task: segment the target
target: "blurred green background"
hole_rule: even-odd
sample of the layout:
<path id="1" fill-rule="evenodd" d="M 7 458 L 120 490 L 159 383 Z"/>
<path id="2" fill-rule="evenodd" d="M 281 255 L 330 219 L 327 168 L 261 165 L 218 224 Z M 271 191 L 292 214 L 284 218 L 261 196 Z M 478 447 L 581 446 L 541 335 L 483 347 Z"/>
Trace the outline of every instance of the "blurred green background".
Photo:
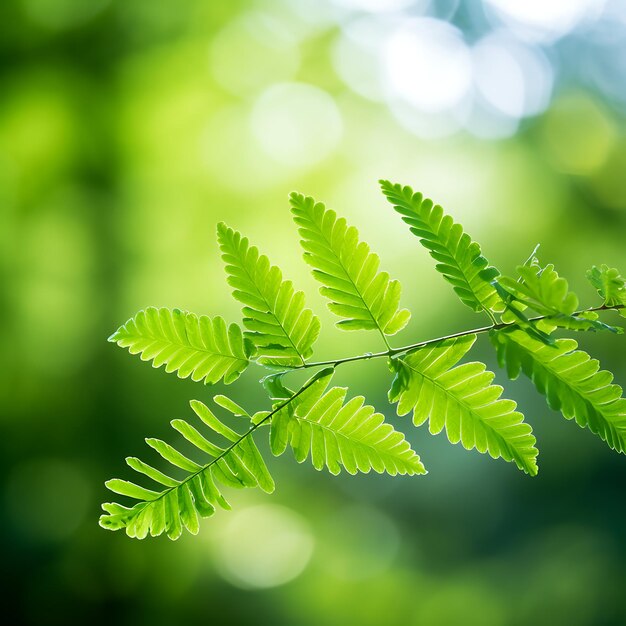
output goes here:
<path id="1" fill-rule="evenodd" d="M 354 223 L 383 259 L 383 267 L 404 283 L 403 302 L 414 314 L 396 346 L 483 324 L 435 273 L 431 260 L 382 198 L 375 182 L 382 177 L 411 185 L 444 205 L 480 243 L 491 262 L 508 273 L 541 241 L 541 261 L 554 262 L 589 306 L 599 301 L 583 275 L 590 265 L 605 262 L 626 271 L 626 4 L 621 0 L 556 0 L 548 2 L 501 0 L 231 0 L 3 0 L 0 4 L 0 362 L 3 589 L 11 624 L 268 624 L 289 626 L 515 624 L 617 625 L 626 623 L 625 461 L 594 436 L 550 411 L 526 379 L 506 384 L 508 396 L 517 399 L 540 440 L 540 476 L 531 480 L 510 465 L 464 450 L 394 417 L 385 397 L 391 378 L 382 360 L 342 370 L 338 378 L 404 428 L 431 474 L 407 480 L 372 476 L 331 478 L 285 457 L 269 460 L 278 482 L 277 494 L 234 493 L 233 510 L 206 521 L 198 537 L 137 541 L 98 528 L 99 503 L 110 498 L 102 483 L 112 476 L 130 477 L 122 461 L 126 455 L 146 456 L 145 436 L 171 437 L 170 418 L 189 416 L 188 400 L 224 392 L 165 375 L 105 341 L 116 327 L 145 305 L 173 306 L 238 321 L 239 307 L 229 296 L 215 241 L 215 224 L 221 220 L 244 232 L 303 289 L 325 325 L 315 354 L 321 359 L 383 348 L 374 334 L 338 332 L 303 262 L 286 202 L 293 188 L 325 201 Z M 586 334 L 579 342 L 626 383 L 625 338 Z M 251 411 L 269 406 L 251 369 L 228 393 Z M 484 336 L 474 352 L 504 380 Z"/>

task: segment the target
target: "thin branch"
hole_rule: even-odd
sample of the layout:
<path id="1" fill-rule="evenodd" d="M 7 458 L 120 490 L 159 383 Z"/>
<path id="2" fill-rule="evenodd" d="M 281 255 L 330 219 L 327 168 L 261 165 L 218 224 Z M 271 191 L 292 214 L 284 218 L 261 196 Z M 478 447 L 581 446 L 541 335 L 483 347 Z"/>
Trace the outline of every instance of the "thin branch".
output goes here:
<path id="1" fill-rule="evenodd" d="M 384 357 L 389 357 L 404 353 L 414 349 L 420 348 L 446 340 L 462 337 L 474 334 L 479 334 L 495 330 L 500 330 L 505 328 L 518 326 L 518 322 L 506 323 L 502 322 L 469 330 L 462 331 L 436 338 L 381 352 L 367 353 L 360 355 L 333 360 L 310 362 L 269 376 L 278 376 L 293 371 L 312 368 L 329 366 L 336 367 L 342 364 L 352 362 Z M 578 315 L 584 313 L 608 310 L 617 310 L 626 308 L 626 305 L 619 305 L 611 306 L 603 305 L 596 307 L 577 311 L 572 315 Z M 545 315 L 528 319 L 531 323 L 552 317 L 552 315 Z"/>

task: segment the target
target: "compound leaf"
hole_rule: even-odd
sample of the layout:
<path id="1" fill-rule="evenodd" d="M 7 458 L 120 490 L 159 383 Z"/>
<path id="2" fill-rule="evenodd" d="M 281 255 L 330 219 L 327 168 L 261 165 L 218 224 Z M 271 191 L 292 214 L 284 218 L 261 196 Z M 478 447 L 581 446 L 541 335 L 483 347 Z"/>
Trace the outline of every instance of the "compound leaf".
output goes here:
<path id="1" fill-rule="evenodd" d="M 626 306 L 626 279 L 624 279 L 616 268 L 609 268 L 605 263 L 599 267 L 593 266 L 587 273 L 587 278 L 596 289 L 603 299 L 606 306 Z M 625 310 L 622 307 L 621 314 L 626 316 Z"/>
<path id="2" fill-rule="evenodd" d="M 573 419 L 582 427 L 586 427 L 619 452 L 626 452 L 626 400 L 622 396 L 622 388 L 612 383 L 613 376 L 609 371 L 600 370 L 599 362 L 577 348 L 577 342 L 571 339 L 557 339 L 554 346 L 547 346 L 515 328 L 492 332 L 492 340 L 497 350 L 500 365 L 506 368 L 509 378 L 516 379 L 521 371 L 531 379 L 538 391 L 545 396 L 550 407 L 561 412 L 566 419 Z"/>
<path id="3" fill-rule="evenodd" d="M 116 479 L 107 481 L 106 486 L 115 493 L 139 501 L 132 508 L 116 503 L 106 503 L 102 505 L 105 512 L 100 519 L 100 526 L 110 530 L 125 529 L 128 536 L 143 539 L 149 534 L 155 536 L 165 533 L 172 539 L 177 539 L 185 528 L 195 535 L 199 529 L 199 518 L 214 515 L 216 505 L 229 510 L 229 505 L 222 493 L 221 485 L 237 488 L 258 486 L 268 494 L 274 491 L 274 482 L 252 437 L 252 429 L 241 435 L 220 421 L 208 407 L 199 401 L 191 401 L 192 409 L 210 431 L 226 440 L 230 444 L 225 447 L 215 444 L 185 420 L 173 420 L 171 424 L 205 461 L 196 462 L 166 442 L 156 439 L 146 439 L 147 443 L 176 470 L 183 470 L 183 478 L 175 478 L 134 457 L 127 458 L 126 462 L 134 470 L 150 479 L 157 485 L 156 489 L 148 489 L 127 481 Z"/>
<path id="4" fill-rule="evenodd" d="M 520 312 L 529 307 L 543 317 L 538 326 L 549 331 L 556 327 L 577 331 L 589 331 L 606 330 L 616 333 L 621 333 L 623 329 L 608 325 L 598 320 L 598 313 L 591 311 L 576 312 L 579 305 L 578 296 L 569 290 L 568 282 L 557 273 L 552 263 L 542 268 L 535 257 L 532 263 L 517 267 L 519 278 L 516 280 L 502 275 L 495 284 L 508 308 L 502 319 L 508 322 L 514 321 L 528 333 L 546 343 L 552 344 L 553 340 L 546 340 L 546 335 L 539 332 L 537 325 L 530 324 L 528 318 Z"/>
<path id="5" fill-rule="evenodd" d="M 237 379 L 249 364 L 254 348 L 251 342 L 245 339 L 239 326 L 233 323 L 228 326 L 220 316 L 212 318 L 175 309 L 149 307 L 139 312 L 109 337 L 109 341 L 128 349 L 131 354 L 139 354 L 142 360 L 151 361 L 155 368 L 165 365 L 165 372 L 176 372 L 179 378 L 191 377 L 195 381 L 203 381 L 209 385 L 223 379 L 227 385 Z"/>
<path id="6" fill-rule="evenodd" d="M 378 330 L 385 335 L 392 335 L 403 329 L 409 321 L 410 313 L 407 309 L 398 310 L 402 285 L 396 280 L 391 280 L 387 273 L 378 271 L 380 262 L 379 257 L 370 251 L 368 244 L 359 240 L 357 228 L 348 225 L 344 218 L 338 218 L 336 213 L 310 198 L 293 192 L 290 197 L 291 208 L 294 219 L 299 228 L 305 261 L 314 268 L 313 275 L 323 286 L 319 291 L 330 300 L 329 309 L 342 319 L 336 325 L 345 330 Z"/>
<path id="7" fill-rule="evenodd" d="M 478 362 L 467 363 L 454 367 L 459 360 L 468 352 L 476 338 L 475 334 L 462 337 L 443 340 L 433 345 L 415 350 L 400 358 L 390 361 L 396 373 L 389 395 L 390 402 L 398 402 L 397 415 L 405 415 L 412 411 L 414 425 L 419 426 L 428 420 L 430 433 L 438 434 L 445 428 L 448 439 L 453 443 L 461 443 L 468 450 L 475 449 L 482 453 L 488 452 L 491 457 L 514 461 L 519 468 L 530 475 L 537 474 L 535 438 L 529 425 L 523 421 L 523 415 L 516 411 L 516 402 L 506 399 L 501 399 L 502 387 L 491 384 L 495 374 L 486 370 L 485 365 Z"/>
<path id="8" fill-rule="evenodd" d="M 372 469 L 378 473 L 410 475 L 427 473 L 419 458 L 401 433 L 394 430 L 392 426 L 384 422 L 384 417 L 371 406 L 364 404 L 364 398 L 359 396 L 345 402 L 347 389 L 340 387 L 327 388 L 333 372 L 329 371 L 314 382 L 291 403 L 273 416 L 270 431 L 270 442 L 273 453 L 280 456 L 290 444 L 297 462 L 303 462 L 310 456 L 313 465 L 318 471 L 327 468 L 333 474 L 340 474 L 342 465 L 349 474 L 367 473 Z"/>
<path id="9" fill-rule="evenodd" d="M 218 238 L 228 277 L 228 284 L 234 288 L 233 294 L 236 299 L 243 303 L 244 325 L 248 330 L 246 336 L 254 343 L 260 356 L 258 360 L 262 364 L 289 367 L 302 365 L 312 354 L 312 347 L 320 332 L 320 319 L 305 307 L 304 292 L 295 290 L 291 281 L 283 281 L 281 269 L 271 265 L 267 257 L 259 254 L 258 249 L 239 233 L 220 223 L 218 227 Z"/>
<path id="10" fill-rule="evenodd" d="M 419 238 L 420 242 L 437 262 L 436 268 L 451 285 L 461 301 L 475 311 L 501 311 L 503 306 L 491 281 L 500 274 L 497 269 L 488 265 L 488 261 L 482 256 L 479 244 L 473 241 L 449 215 L 444 214 L 443 209 L 419 193 L 414 193 L 410 187 L 392 183 L 386 180 L 380 180 L 383 193 L 409 226 L 411 232 Z"/>
<path id="11" fill-rule="evenodd" d="M 516 300 L 531 308 L 541 315 L 572 315 L 578 307 L 578 298 L 574 293 L 569 291 L 568 282 L 555 271 L 554 265 L 550 264 L 543 268 L 535 264 L 518 266 L 519 281 L 505 276 L 499 278 L 498 283 L 514 296 Z"/>

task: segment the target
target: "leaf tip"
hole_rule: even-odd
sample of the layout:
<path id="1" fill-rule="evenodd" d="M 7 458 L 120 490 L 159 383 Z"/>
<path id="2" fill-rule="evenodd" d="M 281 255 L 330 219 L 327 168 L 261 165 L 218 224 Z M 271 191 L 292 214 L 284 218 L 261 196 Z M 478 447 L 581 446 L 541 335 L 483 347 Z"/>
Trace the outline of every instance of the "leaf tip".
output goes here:
<path id="1" fill-rule="evenodd" d="M 107 342 L 113 343 L 117 343 L 120 338 L 121 332 L 120 334 L 121 328 L 117 328 L 108 338 L 107 336 Z"/>
<path id="2" fill-rule="evenodd" d="M 526 473 L 531 477 L 534 477 L 538 475 L 539 469 L 539 468 L 534 458 L 527 468 L 525 468 Z"/>
<path id="3" fill-rule="evenodd" d="M 225 222 L 222 221 L 218 223 L 216 228 L 218 236 L 223 236 L 229 233 L 231 230 Z"/>
<path id="4" fill-rule="evenodd" d="M 203 411 L 203 410 L 207 408 L 201 401 L 194 399 L 193 399 L 189 401 L 190 408 L 193 410 L 196 415 L 200 416 L 200 415 Z"/>

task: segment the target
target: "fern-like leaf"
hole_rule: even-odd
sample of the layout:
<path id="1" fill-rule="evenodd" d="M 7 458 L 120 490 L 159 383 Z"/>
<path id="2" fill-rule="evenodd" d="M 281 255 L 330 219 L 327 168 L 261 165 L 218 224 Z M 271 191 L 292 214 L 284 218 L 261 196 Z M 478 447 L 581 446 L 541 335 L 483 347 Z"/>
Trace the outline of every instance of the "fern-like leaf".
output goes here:
<path id="1" fill-rule="evenodd" d="M 128 349 L 131 354 L 139 354 L 142 360 L 151 361 L 155 368 L 165 365 L 165 372 L 176 372 L 179 378 L 191 377 L 195 381 L 203 381 L 209 385 L 223 379 L 226 384 L 234 382 L 247 367 L 254 350 L 253 344 L 244 338 L 240 327 L 233 323 L 228 326 L 220 316 L 212 318 L 175 309 L 149 307 L 139 312 L 116 331 L 108 340 Z"/>
<path id="2" fill-rule="evenodd" d="M 488 261 L 482 256 L 480 246 L 464 233 L 461 225 L 454 222 L 452 218 L 444 213 L 442 208 L 408 187 L 382 180 L 380 182 L 383 193 L 410 228 L 411 232 L 419 238 L 420 242 L 437 262 L 436 268 L 452 286 L 460 300 L 475 311 L 501 311 L 504 307 L 491 281 L 499 274 L 497 269 L 488 265 Z"/>
<path id="3" fill-rule="evenodd" d="M 509 307 L 502 319 L 507 322 L 515 321 L 535 338 L 542 339 L 544 343 L 554 343 L 546 340 L 544 336 L 538 336 L 535 326 L 530 325 L 527 318 L 520 312 L 526 308 L 530 308 L 545 318 L 540 323 L 541 328 L 551 330 L 555 327 L 578 331 L 587 331 L 606 330 L 617 333 L 622 333 L 622 329 L 608 325 L 598 320 L 598 313 L 591 311 L 577 312 L 579 301 L 575 293 L 570 291 L 567 280 L 559 275 L 551 263 L 542 268 L 534 257 L 533 262 L 516 268 L 519 276 L 517 280 L 504 276 L 498 278 L 496 288 L 505 292 L 500 294 Z"/>
<path id="4" fill-rule="evenodd" d="M 378 473 L 410 475 L 427 473 L 419 458 L 401 433 L 394 430 L 392 426 L 384 422 L 384 417 L 371 406 L 364 404 L 364 398 L 359 396 L 345 402 L 347 388 L 333 387 L 326 391 L 333 373 L 330 369 L 315 381 L 290 404 L 276 413 L 271 420 L 270 440 L 272 452 L 278 456 L 290 445 L 298 462 L 304 462 L 310 455 L 313 466 L 319 471 L 326 467 L 333 474 L 340 474 L 342 465 L 349 474 L 373 470 Z"/>
<path id="5" fill-rule="evenodd" d="M 244 305 L 243 312 L 244 316 L 243 323 L 248 330 L 246 336 L 255 344 L 260 356 L 257 360 L 263 364 L 289 367 L 301 365 L 312 355 L 312 347 L 319 334 L 320 328 L 319 318 L 305 307 L 305 297 L 303 292 L 295 290 L 291 281 L 283 281 L 281 269 L 271 265 L 267 257 L 259 254 L 258 249 L 239 233 L 220 223 L 218 227 L 218 238 L 230 285 L 234 289 L 233 296 Z"/>
<path id="6" fill-rule="evenodd" d="M 599 315 L 594 311 L 583 311 L 574 315 L 557 315 L 545 318 L 541 324 L 548 325 L 552 324 L 557 327 L 569 330 L 580 331 L 609 331 L 618 334 L 623 334 L 623 328 L 607 324 L 603 322 L 599 321 Z"/>
<path id="7" fill-rule="evenodd" d="M 491 384 L 495 374 L 486 370 L 484 364 L 477 362 L 467 363 L 454 367 L 473 345 L 476 335 L 468 335 L 463 337 L 443 340 L 431 346 L 418 349 L 398 359 L 392 360 L 392 366 L 396 373 L 389 395 L 390 401 L 398 403 L 397 411 L 400 416 L 412 411 L 414 425 L 419 426 L 428 420 L 430 433 L 438 434 L 445 428 L 448 439 L 453 443 L 461 442 L 466 449 L 475 449 L 482 453 L 488 452 L 493 458 L 501 457 L 508 461 L 514 461 L 519 468 L 530 475 L 537 474 L 535 439 L 530 426 L 523 421 L 523 415 L 516 411 L 516 404 L 513 400 L 501 399 L 502 387 Z"/>
<path id="8" fill-rule="evenodd" d="M 515 298 L 541 315 L 572 315 L 578 307 L 578 297 L 573 292 L 569 291 L 568 282 L 555 271 L 554 265 L 550 264 L 543 268 L 535 264 L 518 266 L 519 281 L 503 276 L 498 279 L 499 284 L 512 294 Z"/>
<path id="9" fill-rule="evenodd" d="M 571 339 L 558 339 L 554 346 L 547 346 L 515 328 L 491 333 L 492 339 L 497 350 L 500 365 L 506 368 L 509 378 L 516 379 L 521 371 L 531 379 L 538 391 L 545 396 L 550 407 L 561 412 L 566 419 L 574 419 L 582 427 L 586 427 L 619 452 L 626 452 L 626 400 L 622 396 L 622 388 L 612 383 L 613 376 L 609 371 L 600 370 L 599 362 L 577 348 L 577 342 Z"/>
<path id="10" fill-rule="evenodd" d="M 324 204 L 315 202 L 313 198 L 292 192 L 290 199 L 294 221 L 298 226 L 306 262 L 313 267 L 313 275 L 323 286 L 319 291 L 330 300 L 329 309 L 342 319 L 336 325 L 345 330 L 378 330 L 384 335 L 392 335 L 403 329 L 409 321 L 410 313 L 407 309 L 398 310 L 402 285 L 396 280 L 391 280 L 387 273 L 378 271 L 380 262 L 379 257 L 370 251 L 368 244 L 359 240 L 357 228 L 347 225 L 345 218 L 338 218 L 335 212 L 325 208 Z"/>
<path id="11" fill-rule="evenodd" d="M 593 266 L 587 273 L 587 277 L 603 299 L 605 305 L 610 307 L 617 306 L 626 306 L 626 279 L 624 279 L 616 268 L 610 268 L 604 264 L 599 267 Z M 621 314 L 626 316 L 626 312 L 622 307 Z"/>
<path id="12" fill-rule="evenodd" d="M 140 501 L 130 508 L 117 503 L 103 503 L 104 514 L 100 517 L 100 525 L 109 530 L 125 529 L 128 536 L 143 539 L 149 534 L 156 536 L 166 533 L 171 539 L 177 539 L 185 528 L 195 535 L 199 529 L 199 518 L 212 516 L 217 505 L 228 510 L 230 506 L 223 495 L 220 484 L 235 488 L 258 487 L 270 494 L 274 489 L 274 482 L 251 436 L 251 430 L 241 435 L 220 421 L 207 406 L 198 401 L 192 401 L 191 406 L 195 413 L 214 434 L 218 434 L 231 444 L 226 447 L 221 447 L 210 441 L 193 426 L 184 420 L 174 420 L 170 423 L 206 461 L 202 462 L 194 461 L 166 442 L 156 439 L 146 439 L 147 444 L 175 468 L 184 472 L 184 478 L 177 479 L 134 457 L 127 458 L 126 462 L 134 470 L 152 480 L 159 488 L 146 488 L 124 480 L 114 479 L 107 481 L 106 486 L 114 493 Z"/>

